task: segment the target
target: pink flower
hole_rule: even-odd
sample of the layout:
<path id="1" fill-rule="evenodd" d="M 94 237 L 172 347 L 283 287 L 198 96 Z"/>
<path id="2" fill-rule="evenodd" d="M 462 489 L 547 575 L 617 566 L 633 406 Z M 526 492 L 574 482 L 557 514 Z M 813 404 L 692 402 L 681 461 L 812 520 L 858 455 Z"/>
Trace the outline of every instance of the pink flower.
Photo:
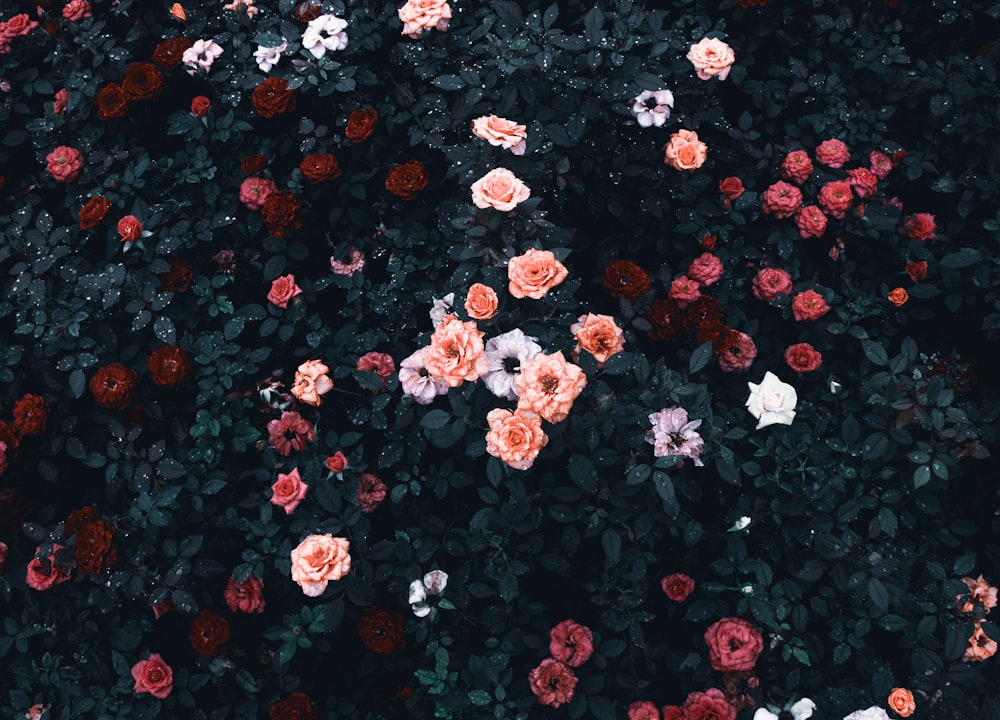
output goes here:
<path id="1" fill-rule="evenodd" d="M 827 226 L 828 220 L 826 216 L 818 207 L 810 205 L 800 208 L 795 215 L 795 220 L 801 238 L 820 237 L 824 234 Z"/>
<path id="2" fill-rule="evenodd" d="M 813 165 L 807 153 L 801 149 L 788 153 L 782 162 L 780 169 L 781 177 L 798 185 L 802 185 L 809 177 L 813 171 Z"/>
<path id="3" fill-rule="evenodd" d="M 929 213 L 918 213 L 907 216 L 902 230 L 908 238 L 924 241 L 937 239 L 935 232 L 936 229 L 935 216 Z"/>
<path id="4" fill-rule="evenodd" d="M 689 420 L 686 409 L 674 406 L 651 414 L 647 417 L 652 426 L 645 436 L 645 441 L 654 446 L 654 456 L 659 457 L 676 456 L 690 458 L 698 468 L 703 466 L 700 455 L 704 445 L 703 439 L 696 431 L 702 423 L 701 419 Z"/>
<path id="5" fill-rule="evenodd" d="M 687 272 L 687 276 L 704 286 L 710 286 L 719 280 L 723 271 L 723 265 L 720 259 L 709 252 L 703 253 L 690 264 Z"/>
<path id="6" fill-rule="evenodd" d="M 492 208 L 505 212 L 511 211 L 518 205 L 528 199 L 530 195 L 530 189 L 510 171 L 504 168 L 495 168 L 471 185 L 472 200 L 476 207 L 483 209 Z"/>
<path id="7" fill-rule="evenodd" d="M 0 572 L 2 572 L 6 564 L 7 559 L 9 551 L 8 545 L 0 540 Z"/>
<path id="8" fill-rule="evenodd" d="M 119 220 L 117 227 L 121 242 L 136 242 L 142 237 L 143 227 L 136 217 L 132 215 L 126 215 Z"/>
<path id="9" fill-rule="evenodd" d="M 26 36 L 39 26 L 38 22 L 32 21 L 27 13 L 20 13 L 12 17 L 5 22 L 0 22 L 0 36 L 10 39 L 20 36 Z"/>
<path id="10" fill-rule="evenodd" d="M 40 720 L 46 709 L 44 705 L 40 703 L 36 703 L 25 713 L 24 717 L 28 720 Z"/>
<path id="11" fill-rule="evenodd" d="M 186 72 L 190 75 L 194 76 L 199 68 L 206 73 L 212 66 L 214 62 L 223 52 L 223 48 L 211 40 L 197 39 L 192 46 L 183 52 L 182 57 L 182 61 L 186 68 Z"/>
<path id="12" fill-rule="evenodd" d="M 793 316 L 796 321 L 815 321 L 827 313 L 830 309 L 823 296 L 813 290 L 806 290 L 795 295 L 792 301 L 791 307 Z"/>
<path id="13" fill-rule="evenodd" d="M 313 359 L 301 364 L 296 371 L 291 393 L 301 402 L 318 407 L 322 404 L 322 396 L 334 388 L 333 381 L 328 377 L 329 369 L 320 359 Z"/>
<path id="14" fill-rule="evenodd" d="M 589 659 L 593 652 L 592 632 L 589 628 L 578 623 L 570 618 L 559 623 L 550 630 L 550 639 L 549 650 L 552 657 L 571 667 L 579 667 Z"/>
<path id="15" fill-rule="evenodd" d="M 277 185 L 273 180 L 257 177 L 249 177 L 242 182 L 240 188 L 239 199 L 248 209 L 253 211 L 260 210 L 268 196 L 277 190 Z"/>
<path id="16" fill-rule="evenodd" d="M 62 16 L 64 20 L 71 22 L 77 22 L 81 20 L 92 16 L 91 8 L 91 4 L 85 0 L 71 0 L 62 8 Z"/>
<path id="17" fill-rule="evenodd" d="M 745 192 L 745 188 L 740 178 L 735 176 L 731 176 L 720 180 L 719 185 L 720 191 L 728 200 L 733 201 L 739 198 Z"/>
<path id="18" fill-rule="evenodd" d="M 572 700 L 577 682 L 577 678 L 573 672 L 565 663 L 553 658 L 546 658 L 541 664 L 529 673 L 529 682 L 531 690 L 537 697 L 540 704 L 557 707 Z"/>
<path id="19" fill-rule="evenodd" d="M 339 474 L 348 467 L 348 460 L 341 450 L 326 458 L 325 467 L 332 473 Z"/>
<path id="20" fill-rule="evenodd" d="M 816 148 L 815 153 L 818 161 L 832 168 L 840 168 L 850 160 L 850 153 L 847 147 L 842 141 L 835 139 L 830 139 L 823 142 Z"/>
<path id="21" fill-rule="evenodd" d="M 287 411 L 282 413 L 279 419 L 271 420 L 267 425 L 269 436 L 269 444 L 275 451 L 284 456 L 289 456 L 293 449 L 299 451 L 304 450 L 308 441 L 315 441 L 316 437 L 314 429 L 311 423 L 303 418 L 296 412 Z"/>
<path id="22" fill-rule="evenodd" d="M 778 220 L 790 217 L 802 206 L 802 194 L 799 188 L 782 181 L 778 181 L 767 188 L 762 195 L 762 212 L 766 214 L 773 214 Z"/>
<path id="23" fill-rule="evenodd" d="M 725 80 L 731 71 L 731 67 L 735 60 L 735 55 L 731 47 L 723 41 L 716 38 L 703 38 L 699 42 L 690 46 L 687 58 L 692 64 L 699 79 L 706 80 L 716 77 L 720 80 Z"/>
<path id="24" fill-rule="evenodd" d="M 870 171 L 864 168 L 855 168 L 847 171 L 848 178 L 848 182 L 860 199 L 867 199 L 873 196 L 877 190 L 878 186 L 878 177 Z"/>
<path id="25" fill-rule="evenodd" d="M 427 346 L 419 349 L 400 363 L 399 380 L 404 393 L 414 398 L 417 403 L 423 405 L 430 404 L 436 396 L 448 393 L 448 386 L 445 382 L 435 379 L 425 367 L 424 360 L 431 347 Z"/>
<path id="26" fill-rule="evenodd" d="M 369 513 L 378 508 L 385 499 L 387 495 L 387 486 L 378 476 L 372 473 L 361 473 L 359 480 L 359 484 L 357 490 L 357 499 L 359 507 L 363 513 Z"/>
<path id="27" fill-rule="evenodd" d="M 695 581 L 687 575 L 679 573 L 675 573 L 666 576 L 661 579 L 661 588 L 668 598 L 676 602 L 683 602 L 693 591 L 695 587 Z"/>
<path id="28" fill-rule="evenodd" d="M 577 345 L 574 351 L 574 357 L 578 357 L 582 350 L 589 352 L 601 367 L 612 356 L 623 350 L 624 336 L 622 329 L 617 326 L 612 316 L 588 313 L 578 317 L 578 321 L 570 326 L 570 331 L 577 340 Z"/>
<path id="29" fill-rule="evenodd" d="M 478 329 L 474 321 L 461 321 L 452 315 L 446 315 L 431 337 L 431 344 L 423 360 L 429 373 L 441 382 L 451 387 L 456 387 L 467 381 L 473 382 L 489 370 L 489 362 L 486 356 L 482 338 L 484 333 Z"/>
<path id="30" fill-rule="evenodd" d="M 227 605 L 232 612 L 240 612 L 250 614 L 258 614 L 264 612 L 265 602 L 263 596 L 263 581 L 253 575 L 249 575 L 243 583 L 237 583 L 231 575 L 228 579 L 224 593 L 224 598 Z"/>
<path id="31" fill-rule="evenodd" d="M 756 346 L 752 338 L 744 332 L 734 331 L 724 343 L 718 355 L 719 368 L 725 372 L 743 372 L 749 369 L 757 354 Z"/>
<path id="32" fill-rule="evenodd" d="M 67 108 L 69 97 L 69 92 L 64 88 L 57 91 L 54 96 L 53 105 L 53 114 L 58 115 L 63 114 Z"/>
<path id="33" fill-rule="evenodd" d="M 68 146 L 58 146 L 46 156 L 48 171 L 57 182 L 66 183 L 76 180 L 83 168 L 83 157 L 80 151 Z"/>
<path id="34" fill-rule="evenodd" d="M 53 543 L 51 553 L 42 559 L 38 557 L 41 547 L 36 548 L 35 555 L 27 566 L 26 584 L 34 590 L 47 590 L 70 579 L 71 571 L 57 566 L 55 562 L 55 554 L 62 549 L 61 545 Z"/>
<path id="35" fill-rule="evenodd" d="M 487 420 L 490 429 L 486 436 L 487 452 L 491 455 L 498 458 L 516 470 L 526 470 L 531 467 L 539 452 L 548 442 L 548 438 L 541 426 L 542 419 L 537 413 L 519 409 L 513 412 L 500 408 L 495 408 L 488 413 Z"/>
<path id="36" fill-rule="evenodd" d="M 715 687 L 704 692 L 693 692 L 689 694 L 685 702 L 682 716 L 687 720 L 736 720 L 736 709 L 727 702 L 724 693 Z"/>
<path id="37" fill-rule="evenodd" d="M 351 570 L 350 543 L 346 538 L 333 536 L 328 534 L 310 534 L 295 548 L 291 551 L 291 579 L 302 587 L 304 594 L 309 597 L 318 597 L 326 590 L 329 582 L 343 578 Z"/>
<path id="38" fill-rule="evenodd" d="M 843 219 L 850 207 L 853 197 L 850 184 L 843 181 L 832 181 L 825 184 L 821 189 L 818 195 L 818 201 L 821 207 L 831 216 L 837 219 Z"/>
<path id="39" fill-rule="evenodd" d="M 495 115 L 477 117 L 472 121 L 471 126 L 472 133 L 477 137 L 488 141 L 491 145 L 508 149 L 515 155 L 523 155 L 526 147 L 526 130 L 525 126 Z"/>
<path id="40" fill-rule="evenodd" d="M 356 369 L 360 371 L 368 371 L 373 372 L 380 377 L 384 388 L 387 380 L 396 370 L 394 361 L 392 357 L 386 353 L 374 352 L 369 352 L 359 358 Z"/>
<path id="41" fill-rule="evenodd" d="M 332 257 L 330 259 L 330 266 L 331 270 L 334 274 L 345 275 L 349 276 L 356 272 L 362 271 L 365 266 L 365 256 L 362 250 L 351 248 L 346 259 L 342 261 Z"/>
<path id="42" fill-rule="evenodd" d="M 787 347 L 784 354 L 784 358 L 789 366 L 794 370 L 801 373 L 814 371 L 820 367 L 822 363 L 822 356 L 810 343 L 797 343 Z"/>
<path id="43" fill-rule="evenodd" d="M 289 301 L 302 293 L 301 287 L 297 286 L 294 274 L 289 274 L 275 279 L 267 296 L 268 301 L 281 308 L 286 308 Z"/>
<path id="44" fill-rule="evenodd" d="M 701 297 L 700 289 L 700 283 L 692 279 L 685 275 L 684 274 L 672 281 L 668 296 L 675 301 L 678 307 L 682 309 L 695 302 Z"/>
<path id="45" fill-rule="evenodd" d="M 137 662 L 131 669 L 131 674 L 135 682 L 133 690 L 137 693 L 148 693 L 159 699 L 165 699 L 173 689 L 173 677 L 171 668 L 158 653 L 152 653 L 148 659 Z"/>
<path id="46" fill-rule="evenodd" d="M 535 411 L 545 420 L 551 423 L 557 423 L 566 419 L 576 398 L 586 386 L 588 380 L 582 369 L 567 362 L 561 351 L 550 354 L 540 353 L 521 364 L 521 369 L 514 382 L 518 396 L 518 409 Z"/>
<path id="47" fill-rule="evenodd" d="M 773 301 L 781 294 L 790 294 L 793 286 L 791 277 L 787 271 L 777 268 L 762 268 L 756 275 L 753 281 L 753 294 L 759 299 L 767 301 Z"/>
<path id="48" fill-rule="evenodd" d="M 637 701 L 630 704 L 628 708 L 627 715 L 628 720 L 660 720 L 660 713 L 658 707 L 653 703 L 649 701 Z"/>
<path id="49" fill-rule="evenodd" d="M 877 150 L 873 150 L 869 157 L 871 173 L 875 175 L 878 180 L 884 180 L 890 173 L 894 166 L 893 161 L 891 156 L 883 152 Z"/>
<path id="50" fill-rule="evenodd" d="M 763 648 L 763 639 L 759 631 L 746 620 L 736 617 L 730 617 L 719 620 L 707 629 L 704 636 L 708 649 L 710 662 L 713 668 L 721 672 L 735 672 L 752 670 Z"/>
<path id="51" fill-rule="evenodd" d="M 270 502 L 284 509 L 287 514 L 291 514 L 298 506 L 307 494 L 308 485 L 301 480 L 299 472 L 297 468 L 286 474 L 278 473 L 278 479 L 272 484 L 272 496 Z"/>
<path id="52" fill-rule="evenodd" d="M 398 17 L 403 23 L 402 35 L 415 39 L 419 38 L 424 29 L 435 29 L 442 31 L 447 30 L 452 14 L 451 9 L 446 0 L 407 0 L 406 4 L 398 10 Z"/>

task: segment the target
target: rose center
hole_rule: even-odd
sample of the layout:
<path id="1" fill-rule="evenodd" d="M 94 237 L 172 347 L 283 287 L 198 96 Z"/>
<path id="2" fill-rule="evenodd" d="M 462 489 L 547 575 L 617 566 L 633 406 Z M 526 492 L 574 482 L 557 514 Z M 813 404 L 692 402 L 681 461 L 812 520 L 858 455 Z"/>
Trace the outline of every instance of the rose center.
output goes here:
<path id="1" fill-rule="evenodd" d="M 777 411 L 781 409 L 783 401 L 783 396 L 781 393 L 773 392 L 763 394 L 762 401 L 763 409 L 766 411 Z"/>
<path id="2" fill-rule="evenodd" d="M 547 374 L 540 379 L 539 383 L 544 393 L 550 395 L 554 394 L 558 388 L 559 384 L 558 378 Z"/>

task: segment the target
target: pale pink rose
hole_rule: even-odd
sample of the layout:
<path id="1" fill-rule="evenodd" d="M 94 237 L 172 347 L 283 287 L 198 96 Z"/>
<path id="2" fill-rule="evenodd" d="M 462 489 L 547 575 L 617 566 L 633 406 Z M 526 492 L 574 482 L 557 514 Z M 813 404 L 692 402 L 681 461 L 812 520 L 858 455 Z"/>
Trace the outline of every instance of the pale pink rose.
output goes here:
<path id="1" fill-rule="evenodd" d="M 46 156 L 48 171 L 57 182 L 66 183 L 76 180 L 83 168 L 83 157 L 81 151 L 68 146 L 58 146 Z"/>
<path id="2" fill-rule="evenodd" d="M 490 411 L 486 417 L 490 429 L 486 436 L 487 452 L 491 455 L 498 458 L 516 470 L 526 470 L 530 468 L 541 449 L 547 445 L 548 438 L 541 426 L 542 418 L 535 412 L 519 409 L 513 412 L 498 408 Z"/>
<path id="3" fill-rule="evenodd" d="M 835 139 L 830 139 L 822 142 L 816 149 L 815 153 L 817 160 L 821 163 L 833 168 L 840 168 L 850 160 L 850 153 L 847 147 L 842 141 Z"/>
<path id="4" fill-rule="evenodd" d="M 446 30 L 452 15 L 451 9 L 446 0 L 407 0 L 406 4 L 398 10 L 398 16 L 404 25 L 401 34 L 414 39 L 418 39 L 424 29 L 436 29 L 442 31 Z"/>
<path id="5" fill-rule="evenodd" d="M 698 282 L 703 286 L 708 286 L 713 284 L 719 280 L 723 271 L 723 265 L 720 259 L 711 253 L 704 252 L 690 264 L 687 273 L 688 277 Z"/>
<path id="6" fill-rule="evenodd" d="M 62 16 L 64 20 L 71 22 L 77 22 L 81 20 L 92 16 L 91 8 L 91 4 L 85 0 L 71 0 L 62 8 Z"/>
<path id="7" fill-rule="evenodd" d="M 131 669 L 131 674 L 135 682 L 133 689 L 135 693 L 148 693 L 159 699 L 165 699 L 173 689 L 173 675 L 170 667 L 158 653 L 152 653 L 148 659 L 137 662 Z"/>
<path id="8" fill-rule="evenodd" d="M 699 42 L 691 46 L 686 57 L 692 63 L 700 80 L 708 80 L 715 76 L 720 80 L 725 80 L 728 76 L 735 59 L 735 55 L 731 47 L 721 40 L 714 38 L 702 38 Z"/>
<path id="9" fill-rule="evenodd" d="M 505 212 L 511 211 L 530 196 L 530 189 L 510 171 L 504 168 L 495 168 L 471 185 L 473 203 L 481 209 L 492 208 Z"/>
<path id="10" fill-rule="evenodd" d="M 332 390 L 334 386 L 333 381 L 328 377 L 329 369 L 320 359 L 314 359 L 301 364 L 296 371 L 291 392 L 300 402 L 319 407 L 322 402 L 321 396 Z"/>
<path id="11" fill-rule="evenodd" d="M 273 180 L 257 177 L 249 177 L 243 181 L 240 188 L 239 199 L 248 209 L 253 211 L 260 210 L 268 196 L 277 190 L 277 185 Z"/>
<path id="12" fill-rule="evenodd" d="M 351 559 L 349 553 L 350 543 L 346 538 L 334 537 L 330 534 L 313 534 L 308 536 L 295 548 L 291 551 L 291 579 L 302 587 L 304 594 L 310 597 L 317 597 L 325 591 L 329 582 L 339 580 L 351 570 Z"/>
<path id="13" fill-rule="evenodd" d="M 472 121 L 471 126 L 472 133 L 477 137 L 486 140 L 492 145 L 508 149 L 515 155 L 524 155 L 526 143 L 526 127 L 509 120 L 493 115 L 479 117 Z"/>
<path id="14" fill-rule="evenodd" d="M 452 316 L 446 316 L 431 336 L 431 344 L 424 358 L 425 367 L 434 378 L 450 387 L 456 387 L 467 381 L 475 381 L 489 370 L 489 362 L 486 356 L 483 338 L 484 333 L 478 329 L 474 321 L 463 322 Z"/>
<path id="15" fill-rule="evenodd" d="M 296 468 L 286 474 L 278 473 L 278 479 L 272 484 L 272 496 L 270 502 L 284 509 L 287 514 L 291 514 L 306 496 L 308 489 L 308 485 L 302 481 L 298 469 Z"/>
<path id="16" fill-rule="evenodd" d="M 279 277 L 272 282 L 272 286 L 267 296 L 267 300 L 277 306 L 282 308 L 286 308 L 289 301 L 302 293 L 301 287 L 297 286 L 293 273 Z"/>
<path id="17" fill-rule="evenodd" d="M 578 317 L 578 321 L 571 325 L 570 329 L 577 341 L 576 356 L 583 350 L 589 352 L 597 362 L 599 366 L 604 364 L 609 358 L 623 350 L 624 338 L 623 330 L 616 325 L 612 316 L 588 313 Z"/>
<path id="18" fill-rule="evenodd" d="M 568 269 L 556 259 L 554 253 L 530 248 L 522 255 L 511 258 L 508 263 L 509 291 L 513 297 L 539 299 L 543 297 L 554 287 L 563 282 L 568 275 Z"/>
<path id="19" fill-rule="evenodd" d="M 53 114 L 58 115 L 64 113 L 68 106 L 69 94 L 67 90 L 64 88 L 57 91 L 54 96 L 53 105 Z"/>
<path id="20" fill-rule="evenodd" d="M 345 275 L 349 276 L 364 269 L 366 262 L 364 252 L 355 248 L 351 248 L 345 260 L 340 260 L 334 257 L 330 257 L 330 266 L 331 270 L 334 274 Z"/>
<path id="21" fill-rule="evenodd" d="M 183 52 L 182 59 L 188 74 L 194 76 L 199 68 L 207 74 L 214 62 L 223 52 L 223 48 L 212 40 L 197 39 L 192 46 Z"/>
<path id="22" fill-rule="evenodd" d="M 419 349 L 400 363 L 399 378 L 400 384 L 404 393 L 414 398 L 415 402 L 422 405 L 430 404 L 437 396 L 448 393 L 448 386 L 444 382 L 433 377 L 426 368 L 424 362 L 426 355 L 430 350 L 429 346 Z"/>
<path id="23" fill-rule="evenodd" d="M 682 309 L 695 302 L 701 297 L 700 288 L 700 282 L 683 275 L 672 281 L 668 296 Z"/>

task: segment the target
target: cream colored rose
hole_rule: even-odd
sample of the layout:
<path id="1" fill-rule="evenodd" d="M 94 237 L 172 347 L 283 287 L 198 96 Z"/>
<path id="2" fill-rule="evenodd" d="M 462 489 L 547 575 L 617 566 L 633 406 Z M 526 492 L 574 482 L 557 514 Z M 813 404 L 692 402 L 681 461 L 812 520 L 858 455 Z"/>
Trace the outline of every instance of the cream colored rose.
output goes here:
<path id="1" fill-rule="evenodd" d="M 316 598 L 325 591 L 329 581 L 339 580 L 350 571 L 351 563 L 349 552 L 350 543 L 346 538 L 334 537 L 330 534 L 314 534 L 306 537 L 291 553 L 291 579 L 300 585 L 305 595 Z"/>
<path id="2" fill-rule="evenodd" d="M 686 57 L 692 63 L 700 80 L 708 80 L 715 76 L 724 81 L 727 77 L 735 60 L 735 55 L 731 47 L 721 40 L 714 38 L 702 38 L 699 42 L 691 46 Z"/>
<path id="3" fill-rule="evenodd" d="M 502 168 L 495 168 L 471 185 L 473 203 L 478 207 L 484 209 L 491 207 L 504 212 L 512 210 L 530 196 L 530 189 L 509 170 Z"/>
<path id="4" fill-rule="evenodd" d="M 517 124 L 513 121 L 493 115 L 479 117 L 472 121 L 471 126 L 472 133 L 477 137 L 486 140 L 492 145 L 509 149 L 514 155 L 522 155 L 525 151 L 526 141 L 526 126 Z"/>
<path id="5" fill-rule="evenodd" d="M 781 424 L 790 425 L 794 420 L 797 401 L 797 394 L 794 387 L 781 381 L 772 373 L 768 370 L 760 384 L 748 383 L 751 392 L 746 402 L 747 409 L 759 421 L 755 429 L 760 429 L 772 424 Z"/>

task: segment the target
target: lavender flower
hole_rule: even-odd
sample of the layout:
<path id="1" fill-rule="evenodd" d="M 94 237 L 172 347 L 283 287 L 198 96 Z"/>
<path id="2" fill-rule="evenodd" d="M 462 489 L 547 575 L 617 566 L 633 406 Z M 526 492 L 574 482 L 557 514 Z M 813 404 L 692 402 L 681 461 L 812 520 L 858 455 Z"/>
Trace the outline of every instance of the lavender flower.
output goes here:
<path id="1" fill-rule="evenodd" d="M 700 426 L 702 419 L 689 421 L 687 412 L 684 408 L 671 407 L 649 415 L 652 427 L 645 436 L 646 441 L 654 446 L 655 457 L 674 456 L 686 457 L 693 460 L 696 466 L 703 466 L 700 457 L 704 442 L 701 436 L 695 430 Z"/>
<path id="2" fill-rule="evenodd" d="M 515 329 L 490 339 L 485 343 L 485 350 L 489 365 L 489 371 L 481 377 L 488 389 L 496 396 L 510 400 L 518 399 L 518 395 L 515 385 L 515 380 L 520 371 L 521 365 L 541 352 L 541 346 L 535 342 L 536 338 L 527 336 L 519 329 Z"/>

